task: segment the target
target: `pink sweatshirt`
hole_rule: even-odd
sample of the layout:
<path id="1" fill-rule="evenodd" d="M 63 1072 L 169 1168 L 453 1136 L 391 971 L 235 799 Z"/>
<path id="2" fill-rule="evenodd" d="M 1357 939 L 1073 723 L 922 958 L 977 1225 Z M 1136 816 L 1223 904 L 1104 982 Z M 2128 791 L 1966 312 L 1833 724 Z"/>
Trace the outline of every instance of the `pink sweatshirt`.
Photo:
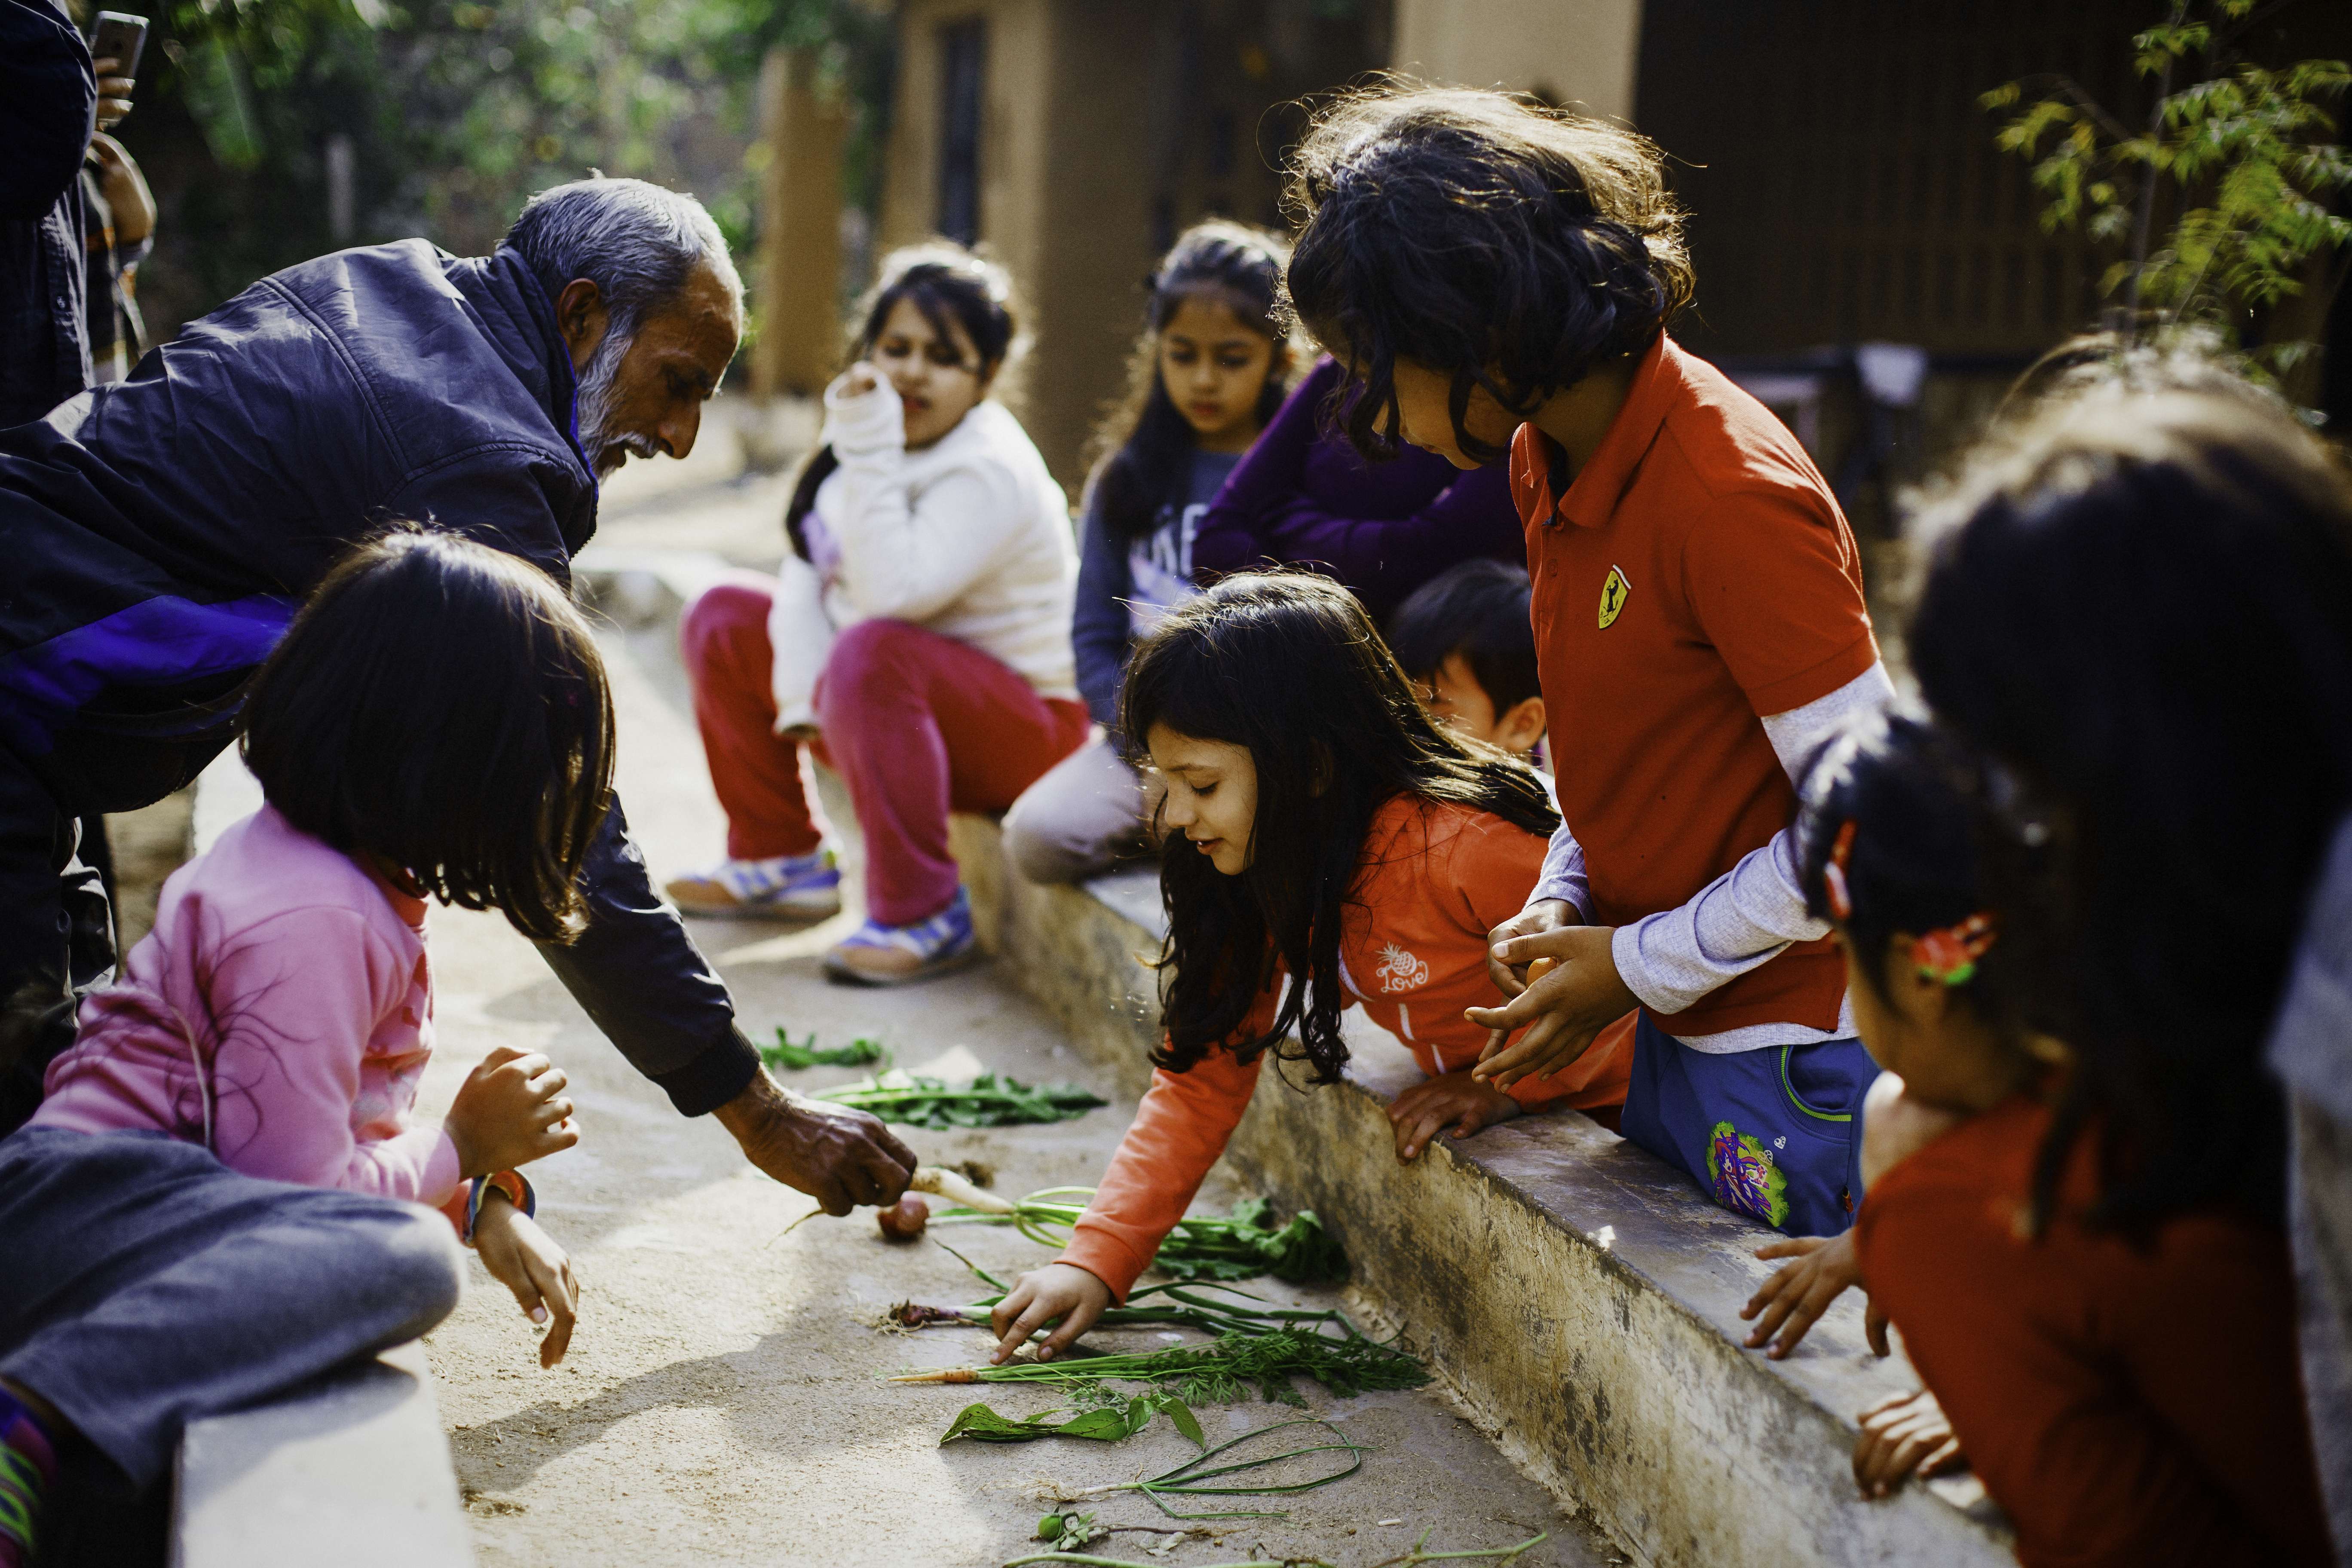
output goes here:
<path id="1" fill-rule="evenodd" d="M 117 982 L 83 1002 L 76 1042 L 48 1068 L 45 1099 L 31 1123 L 91 1132 L 158 1130 L 188 1142 L 205 1142 L 208 1092 L 214 1152 L 231 1169 L 257 1177 L 374 1194 L 442 1208 L 464 1232 L 467 1194 L 455 1146 L 442 1128 L 411 1124 L 417 1081 L 432 1051 L 432 997 L 423 902 L 384 884 L 348 856 L 298 830 L 267 805 L 165 882 L 153 931 L 132 950 Z"/>

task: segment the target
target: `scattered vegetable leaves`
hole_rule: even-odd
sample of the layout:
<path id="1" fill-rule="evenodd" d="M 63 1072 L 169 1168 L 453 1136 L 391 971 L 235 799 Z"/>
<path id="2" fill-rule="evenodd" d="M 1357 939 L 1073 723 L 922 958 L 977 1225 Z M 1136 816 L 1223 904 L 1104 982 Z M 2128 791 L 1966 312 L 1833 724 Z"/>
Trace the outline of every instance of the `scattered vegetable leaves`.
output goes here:
<path id="1" fill-rule="evenodd" d="M 880 1042 L 869 1037 L 858 1037 L 846 1046 L 817 1048 L 815 1033 L 812 1030 L 803 1041 L 793 1042 L 786 1029 L 779 1027 L 775 1045 L 758 1047 L 760 1058 L 766 1067 L 798 1070 L 815 1066 L 865 1067 L 887 1060 L 888 1051 Z"/>
<path id="2" fill-rule="evenodd" d="M 1109 1102 L 1076 1084 L 1063 1083 L 1031 1087 L 1008 1077 L 984 1072 L 964 1087 L 895 1069 L 862 1083 L 824 1092 L 817 1098 L 866 1110 L 887 1121 L 939 1131 L 1051 1122 L 1072 1119 Z"/>
<path id="3" fill-rule="evenodd" d="M 1156 1414 L 1165 1413 L 1181 1432 L 1198 1446 L 1205 1446 L 1205 1436 L 1194 1413 L 1178 1396 L 1155 1392 L 1081 1411 L 1065 1420 L 1053 1419 L 1065 1414 L 1061 1409 L 1049 1410 L 1030 1417 L 1012 1418 L 999 1415 L 983 1402 L 963 1408 L 940 1440 L 942 1445 L 962 1436 L 990 1443 L 1019 1443 L 1052 1436 L 1066 1436 L 1103 1442 L 1120 1441 L 1142 1430 Z"/>
<path id="4" fill-rule="evenodd" d="M 1155 1284 L 1134 1289 L 1124 1306 L 1107 1309 L 1097 1320 L 1097 1327 L 1177 1325 L 1196 1329 L 1213 1337 L 1234 1331 L 1255 1331 L 1272 1327 L 1314 1325 L 1317 1332 L 1335 1331 L 1341 1337 L 1363 1337 L 1361 1331 L 1340 1310 L 1278 1307 L 1229 1284 L 1204 1281 Z M 993 1308 L 1003 1299 L 1002 1294 L 958 1307 L 933 1307 L 905 1300 L 890 1309 L 887 1321 L 894 1327 L 911 1330 L 928 1327 L 988 1325 Z"/>
<path id="5" fill-rule="evenodd" d="M 1349 1266 L 1343 1250 L 1311 1210 L 1301 1210 L 1286 1224 L 1277 1224 L 1271 1203 L 1260 1197 L 1237 1203 L 1229 1215 L 1189 1217 L 1179 1222 L 1161 1243 L 1152 1267 L 1180 1280 L 1228 1281 L 1266 1276 L 1296 1283 L 1344 1282 Z M 948 1209 L 933 1216 L 935 1222 L 1012 1224 L 1032 1241 L 1058 1249 L 1066 1247 L 1094 1188 L 1059 1187 L 1041 1190 L 1016 1203 L 1011 1214 L 998 1215 L 966 1209 Z"/>
<path id="6" fill-rule="evenodd" d="M 1087 1356 L 1069 1354 L 1051 1363 L 1032 1362 L 903 1374 L 890 1381 L 928 1384 L 1020 1382 L 1055 1384 L 1084 1396 L 1111 1379 L 1170 1385 L 1188 1405 L 1233 1403 L 1255 1387 L 1265 1400 L 1303 1406 L 1305 1400 L 1291 1380 L 1301 1375 L 1320 1383 L 1337 1397 L 1347 1398 L 1366 1391 L 1418 1387 L 1430 1380 L 1420 1359 L 1392 1344 L 1359 1337 L 1335 1339 L 1308 1330 L 1284 1328 L 1259 1331 L 1234 1330 L 1206 1346 L 1178 1346 L 1158 1352 Z"/>

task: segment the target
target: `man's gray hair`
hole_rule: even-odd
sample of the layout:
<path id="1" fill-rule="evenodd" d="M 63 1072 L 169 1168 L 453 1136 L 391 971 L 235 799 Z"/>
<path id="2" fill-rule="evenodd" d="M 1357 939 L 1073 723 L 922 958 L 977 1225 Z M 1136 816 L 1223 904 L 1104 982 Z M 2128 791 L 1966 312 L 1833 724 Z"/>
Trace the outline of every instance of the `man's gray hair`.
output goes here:
<path id="1" fill-rule="evenodd" d="M 708 258 L 740 310 L 743 289 L 722 234 L 709 213 L 696 198 L 638 179 L 599 176 L 552 187 L 530 198 L 505 238 L 539 279 L 551 303 L 573 279 L 595 282 L 620 336 L 631 336 L 646 318 L 673 302 L 698 263 Z"/>

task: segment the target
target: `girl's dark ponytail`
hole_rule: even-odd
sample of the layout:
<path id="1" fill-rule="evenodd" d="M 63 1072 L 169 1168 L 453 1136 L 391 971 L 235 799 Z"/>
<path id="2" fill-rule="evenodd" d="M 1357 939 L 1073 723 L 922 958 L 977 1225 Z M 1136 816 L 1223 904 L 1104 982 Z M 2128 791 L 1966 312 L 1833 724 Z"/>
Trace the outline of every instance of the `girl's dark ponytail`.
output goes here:
<path id="1" fill-rule="evenodd" d="M 1144 331 L 1132 353 L 1128 394 L 1097 430 L 1097 447 L 1103 455 L 1096 468 L 1096 506 L 1108 536 L 1122 544 L 1150 534 L 1162 507 L 1182 496 L 1197 436 L 1166 392 L 1159 369 L 1159 338 L 1186 300 L 1206 297 L 1226 304 L 1244 324 L 1264 333 L 1277 348 L 1277 361 L 1261 391 L 1256 414 L 1261 426 L 1279 409 L 1288 384 L 1280 352 L 1288 342 L 1278 303 L 1287 247 L 1275 237 L 1229 221 L 1214 220 L 1197 225 L 1181 236 L 1146 283 L 1150 294 Z"/>
<path id="2" fill-rule="evenodd" d="M 853 362 L 870 352 L 899 301 L 912 302 L 936 334 L 950 339 L 950 321 L 961 328 L 981 362 L 976 372 L 985 383 L 1001 369 L 1013 351 L 1016 324 L 1011 307 L 1011 279 L 1001 267 L 948 241 L 933 241 L 895 251 L 885 258 L 880 279 L 860 306 L 861 327 L 848 355 Z M 804 562 L 810 558 L 803 527 L 824 481 L 840 467 L 837 456 L 828 443 L 814 451 L 796 479 L 783 521 L 793 549 Z"/>

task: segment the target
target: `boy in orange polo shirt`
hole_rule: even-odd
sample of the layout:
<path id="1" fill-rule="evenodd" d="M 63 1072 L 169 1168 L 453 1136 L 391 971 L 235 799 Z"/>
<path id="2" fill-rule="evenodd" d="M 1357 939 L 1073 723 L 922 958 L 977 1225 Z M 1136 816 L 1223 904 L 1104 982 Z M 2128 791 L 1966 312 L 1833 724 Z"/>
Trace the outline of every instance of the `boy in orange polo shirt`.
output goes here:
<path id="1" fill-rule="evenodd" d="M 1853 1035 L 1843 960 L 1804 904 L 1790 831 L 1796 776 L 1824 740 L 1893 696 L 1865 611 L 1856 546 L 1829 488 L 1795 438 L 1759 404 L 1664 333 L 1693 284 L 1680 224 L 1653 145 L 1616 127 L 1482 92 L 1418 89 L 1358 94 L 1325 115 L 1296 157 L 1294 194 L 1310 215 L 1289 269 L 1297 311 L 1361 384 L 1343 417 L 1367 449 L 1408 439 L 1467 468 L 1509 452 L 1534 584 L 1531 609 L 1564 820 L 1528 909 L 1495 931 L 1495 975 L 1510 1004 L 1469 1014 L 1496 1033 L 1478 1073 L 1501 1087 L 1572 1062 L 1608 1022 L 1641 1006 L 1623 1133 L 1684 1170 L 1718 1202 L 1795 1234 L 1835 1234 L 1852 1223 L 1862 1100 L 1875 1072 Z M 1541 955 L 1558 967 L 1530 985 L 1526 964 Z"/>

